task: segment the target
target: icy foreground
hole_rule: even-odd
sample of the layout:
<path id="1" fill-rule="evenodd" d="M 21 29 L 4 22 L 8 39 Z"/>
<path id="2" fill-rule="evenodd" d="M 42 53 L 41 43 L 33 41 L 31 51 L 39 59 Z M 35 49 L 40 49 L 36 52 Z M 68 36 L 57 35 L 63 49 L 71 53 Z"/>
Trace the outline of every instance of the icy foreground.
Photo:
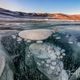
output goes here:
<path id="1" fill-rule="evenodd" d="M 29 39 L 31 38 L 26 39 L 19 36 L 18 34 L 14 35 L 15 34 L 3 37 L 2 42 L 2 44 L 0 44 L 0 52 L 1 50 L 0 57 L 0 80 L 6 80 L 6 78 L 11 80 L 24 80 L 22 79 L 27 80 L 27 79 L 29 80 L 76 80 L 76 77 L 75 73 L 73 74 L 71 78 L 70 77 L 69 72 L 68 74 L 67 70 L 70 71 L 67 69 L 65 69 L 65 64 L 64 66 L 63 58 L 67 56 L 66 52 L 66 48 L 59 46 L 57 45 L 56 47 L 54 40 L 55 42 L 54 38 L 55 39 L 57 40 L 55 41 L 62 41 L 61 45 L 65 44 L 64 39 L 65 38 L 63 38 L 57 34 L 52 34 L 52 33 L 50 29 L 51 34 L 47 39 L 45 38 L 43 39 L 42 37 L 35 40 L 36 39 Z M 72 46 L 72 45 L 77 42 L 75 42 L 73 41 L 73 44 L 70 44 L 68 41 L 72 41 L 73 40 L 75 39 L 73 38 L 70 39 L 70 38 L 66 41 L 67 43 L 67 44 Z M 12 70 L 11 65 L 14 64 L 15 68 L 16 69 Z M 80 69 L 78 69 L 78 73 L 76 74 L 79 74 L 80 70 Z M 39 37 L 40 34 L 36 34 L 39 35 L 36 37 Z M 69 59 L 65 59 L 68 61 L 69 61 Z M 12 59 L 12 61 L 14 62 L 10 63 Z M 31 33 L 31 31 L 35 32 L 32 30 L 30 30 Z M 44 29 L 40 29 L 41 31 Z M 78 78 L 79 76 L 79 75 L 77 76 Z M 38 33 L 37 30 L 36 32 Z M 7 78 L 6 76 L 7 73 Z M 4 44 L 4 48 L 3 46 Z M 67 65 L 69 65 L 68 63 Z M 13 76 L 14 74 L 14 78 Z M 6 50 L 8 51 L 5 51 Z M 2 55 L 3 54 L 5 55 Z M 70 57 L 71 59 L 71 56 Z M 75 76 L 75 79 L 74 78 Z"/>

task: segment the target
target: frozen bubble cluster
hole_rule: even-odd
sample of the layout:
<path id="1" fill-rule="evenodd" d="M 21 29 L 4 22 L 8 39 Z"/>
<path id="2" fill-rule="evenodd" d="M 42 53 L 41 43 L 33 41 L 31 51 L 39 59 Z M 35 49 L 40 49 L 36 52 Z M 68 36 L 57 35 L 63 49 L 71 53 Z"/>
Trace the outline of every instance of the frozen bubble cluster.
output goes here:
<path id="1" fill-rule="evenodd" d="M 42 43 L 44 44 L 38 43 L 34 43 L 30 45 L 29 48 L 30 51 L 34 57 L 34 59 L 39 70 L 47 76 L 49 76 L 47 77 L 51 80 L 55 80 L 53 79 L 58 80 L 68 80 L 68 76 L 66 72 L 63 68 L 64 68 L 63 63 L 61 60 L 63 57 L 64 55 L 65 57 L 65 52 L 64 54 L 65 50 L 55 46 L 47 43 L 48 44 Z M 64 76 L 60 74 L 63 74 L 63 71 L 65 76 L 66 74 L 66 78 L 62 77 Z"/>
<path id="2" fill-rule="evenodd" d="M 36 29 L 32 30 L 25 30 L 20 32 L 19 35 L 20 37 L 26 40 L 42 40 L 46 39 L 50 36 L 52 35 L 50 34 L 54 33 L 50 30 L 46 29 Z"/>

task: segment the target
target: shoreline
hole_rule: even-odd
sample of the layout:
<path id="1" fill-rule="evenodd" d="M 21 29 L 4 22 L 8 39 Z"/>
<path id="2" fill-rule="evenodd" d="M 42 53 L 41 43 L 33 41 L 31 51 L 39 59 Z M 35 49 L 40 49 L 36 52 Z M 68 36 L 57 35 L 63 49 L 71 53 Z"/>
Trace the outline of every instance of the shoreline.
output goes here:
<path id="1" fill-rule="evenodd" d="M 79 22 L 80 24 L 80 20 L 67 20 L 55 19 L 0 19 L 0 23 L 10 23 L 8 22 L 15 23 L 19 23 L 32 22 L 54 22 L 52 21 L 61 22 L 77 22 L 75 23 Z"/>

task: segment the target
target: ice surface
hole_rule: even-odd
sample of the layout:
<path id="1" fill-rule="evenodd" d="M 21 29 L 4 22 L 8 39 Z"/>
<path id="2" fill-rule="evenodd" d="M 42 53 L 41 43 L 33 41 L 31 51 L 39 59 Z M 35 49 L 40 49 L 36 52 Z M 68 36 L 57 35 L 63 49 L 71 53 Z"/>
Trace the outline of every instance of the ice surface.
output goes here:
<path id="1" fill-rule="evenodd" d="M 5 65 L 5 57 L 4 56 L 0 54 L 0 77 L 2 75 Z"/>

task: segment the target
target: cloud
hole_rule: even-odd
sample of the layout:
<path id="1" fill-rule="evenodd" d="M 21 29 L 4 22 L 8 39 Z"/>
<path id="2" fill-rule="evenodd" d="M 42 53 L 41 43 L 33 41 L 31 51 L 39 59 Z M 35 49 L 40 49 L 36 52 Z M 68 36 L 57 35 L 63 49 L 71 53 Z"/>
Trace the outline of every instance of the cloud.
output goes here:
<path id="1" fill-rule="evenodd" d="M 31 7 L 27 5 L 27 6 L 24 5 L 23 7 L 23 3 L 22 5 L 19 0 L 0 0 L 0 7 L 6 9 L 8 9 L 14 11 L 18 11 L 25 12 L 29 12 L 33 11 Z"/>
<path id="2" fill-rule="evenodd" d="M 13 0 L 0 0 L 0 6 L 1 8 L 9 9 L 9 10 L 13 10 L 13 11 L 25 11 L 23 10 L 23 7 L 21 7 L 21 5 L 19 5 L 19 3 L 13 2 Z M 11 2 L 12 1 L 12 2 Z"/>
<path id="3" fill-rule="evenodd" d="M 0 0 L 0 7 L 13 10 L 14 8 L 16 10 L 18 6 L 12 4 L 8 2 L 10 0 Z"/>

